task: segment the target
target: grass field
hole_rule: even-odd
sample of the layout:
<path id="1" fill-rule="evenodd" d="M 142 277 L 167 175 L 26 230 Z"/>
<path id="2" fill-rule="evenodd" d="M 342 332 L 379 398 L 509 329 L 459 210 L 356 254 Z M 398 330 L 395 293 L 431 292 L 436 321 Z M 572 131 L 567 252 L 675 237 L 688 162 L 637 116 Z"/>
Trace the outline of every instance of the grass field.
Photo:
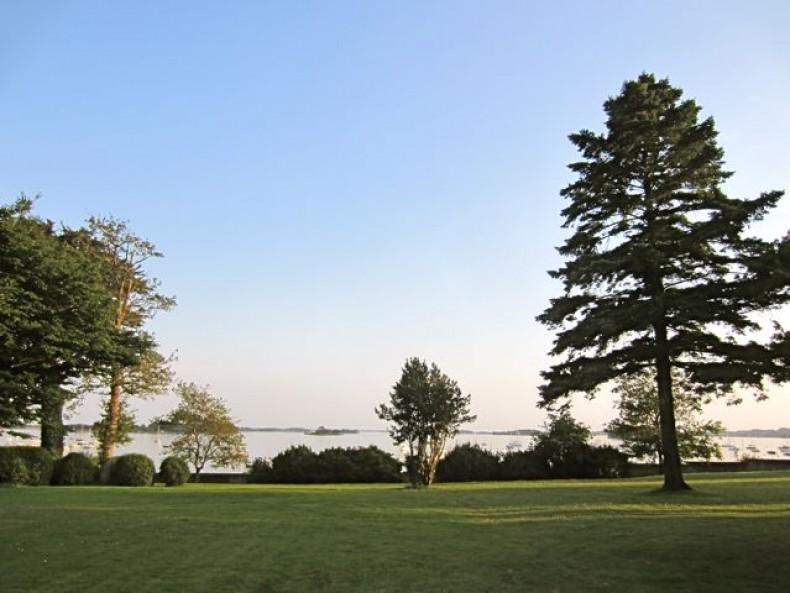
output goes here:
<path id="1" fill-rule="evenodd" d="M 172 489 L 161 487 L 138 489 L 102 487 L 0 489 L 0 589 L 3 593 L 246 592 L 573 592 L 784 592 L 790 588 L 790 473 L 690 475 L 694 492 L 671 495 L 656 493 L 657 479 L 440 485 L 428 491 L 414 491 L 391 485 L 347 486 L 194 485 Z"/>

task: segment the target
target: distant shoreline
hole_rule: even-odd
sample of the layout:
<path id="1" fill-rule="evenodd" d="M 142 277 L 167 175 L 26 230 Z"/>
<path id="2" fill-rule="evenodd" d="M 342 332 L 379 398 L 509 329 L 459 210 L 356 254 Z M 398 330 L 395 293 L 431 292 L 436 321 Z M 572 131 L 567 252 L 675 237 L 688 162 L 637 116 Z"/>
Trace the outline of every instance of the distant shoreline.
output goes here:
<path id="1" fill-rule="evenodd" d="M 387 429 L 375 429 L 365 428 L 361 429 L 345 428 L 334 429 L 321 427 L 319 429 L 303 427 L 250 427 L 242 426 L 239 430 L 248 432 L 298 433 L 321 436 L 331 436 L 364 433 L 387 433 Z M 728 430 L 722 433 L 722 437 L 777 438 L 785 438 L 790 439 L 790 428 L 783 427 L 775 429 L 762 429 Z M 474 430 L 460 430 L 458 435 L 497 435 L 520 436 L 536 436 L 542 431 L 538 429 L 523 429 L 501 430 L 488 429 Z M 179 433 L 178 427 L 167 425 L 146 425 L 134 427 L 131 432 L 140 433 Z M 80 431 L 91 431 L 91 425 L 85 424 L 70 424 L 65 427 L 69 432 Z M 28 425 L 23 426 L 0 428 L 0 432 L 24 429 L 39 429 L 39 425 Z M 593 431 L 594 435 L 605 435 L 606 431 Z"/>

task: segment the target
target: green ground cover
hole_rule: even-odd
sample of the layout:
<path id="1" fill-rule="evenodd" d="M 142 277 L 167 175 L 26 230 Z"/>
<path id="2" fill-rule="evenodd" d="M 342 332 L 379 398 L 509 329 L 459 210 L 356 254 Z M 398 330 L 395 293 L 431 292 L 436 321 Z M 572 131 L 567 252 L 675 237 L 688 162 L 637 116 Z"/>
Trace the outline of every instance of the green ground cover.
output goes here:
<path id="1" fill-rule="evenodd" d="M 180 488 L 49 487 L 0 489 L 0 592 L 116 592 L 389 592 L 638 592 L 669 591 L 786 592 L 790 583 L 790 473 L 689 475 L 694 492 L 670 495 L 657 493 L 658 479 L 495 483 L 439 485 L 428 491 L 412 491 L 396 485 L 359 486 L 191 485 Z"/>

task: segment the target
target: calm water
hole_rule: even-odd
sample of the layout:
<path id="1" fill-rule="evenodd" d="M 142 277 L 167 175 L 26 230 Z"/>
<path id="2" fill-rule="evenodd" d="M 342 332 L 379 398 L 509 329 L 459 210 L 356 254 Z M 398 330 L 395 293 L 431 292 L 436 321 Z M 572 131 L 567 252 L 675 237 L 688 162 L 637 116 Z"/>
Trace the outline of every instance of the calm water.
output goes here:
<path id="1" fill-rule="evenodd" d="M 394 445 L 386 432 L 362 431 L 358 433 L 332 436 L 308 435 L 296 432 L 244 432 L 247 448 L 251 459 L 257 457 L 270 458 L 293 445 L 306 445 L 317 452 L 330 447 L 353 447 L 374 445 L 399 457 L 403 457 L 404 451 Z M 747 437 L 725 437 L 720 438 L 724 460 L 735 461 L 746 455 L 753 457 L 767 458 L 790 459 L 790 439 Z M 454 444 L 473 443 L 494 451 L 502 452 L 529 448 L 533 437 L 525 436 L 485 434 L 460 434 L 448 445 L 449 450 Z M 118 448 L 118 454 L 134 452 L 148 455 L 158 464 L 167 454 L 167 445 L 174 439 L 174 434 L 132 433 L 132 442 Z M 78 431 L 69 434 L 66 440 L 66 451 L 95 452 L 95 445 L 90 432 Z M 12 444 L 38 444 L 37 439 L 25 440 L 2 435 L 0 439 L 0 446 Z M 609 444 L 617 447 L 618 442 L 603 435 L 594 435 L 593 442 L 597 445 Z M 244 471 L 240 467 L 235 470 L 208 466 L 206 471 Z M 31 428 L 22 430 L 37 437 L 37 429 Z M 780 447 L 786 447 L 783 452 Z"/>

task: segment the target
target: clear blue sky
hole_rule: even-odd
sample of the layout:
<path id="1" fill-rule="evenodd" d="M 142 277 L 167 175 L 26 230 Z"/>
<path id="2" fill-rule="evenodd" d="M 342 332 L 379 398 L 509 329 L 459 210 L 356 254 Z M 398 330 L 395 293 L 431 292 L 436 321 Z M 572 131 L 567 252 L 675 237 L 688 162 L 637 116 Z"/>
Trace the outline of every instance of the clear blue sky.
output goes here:
<path id="1" fill-rule="evenodd" d="M 576 157 L 566 135 L 582 127 L 601 129 L 603 100 L 645 69 L 670 78 L 716 117 L 729 167 L 737 172 L 728 189 L 744 197 L 771 188 L 790 188 L 790 35 L 790 4 L 783 2 L 247 2 L 29 2 L 0 3 L 0 197 L 8 201 L 20 192 L 43 193 L 38 213 L 74 226 L 91 214 L 111 214 L 127 219 L 167 255 L 152 268 L 180 304 L 152 324 L 166 351 L 178 349 L 180 378 L 213 385 L 245 424 L 378 426 L 372 407 L 385 399 L 405 357 L 413 354 L 434 360 L 472 394 L 479 427 L 537 426 L 544 418 L 535 408 L 536 390 L 551 336 L 533 320 L 559 288 L 544 272 L 559 263 L 553 248 L 561 242 L 559 190 L 571 179 L 565 165 Z M 731 427 L 790 425 L 790 392 L 767 403 L 714 412 Z M 609 399 L 578 405 L 578 415 L 597 428 L 611 416 Z M 759 231 L 775 237 L 788 228 L 790 198 Z M 136 405 L 144 419 L 167 408 L 168 399 Z M 91 420 L 96 408 L 88 404 L 79 419 Z"/>

